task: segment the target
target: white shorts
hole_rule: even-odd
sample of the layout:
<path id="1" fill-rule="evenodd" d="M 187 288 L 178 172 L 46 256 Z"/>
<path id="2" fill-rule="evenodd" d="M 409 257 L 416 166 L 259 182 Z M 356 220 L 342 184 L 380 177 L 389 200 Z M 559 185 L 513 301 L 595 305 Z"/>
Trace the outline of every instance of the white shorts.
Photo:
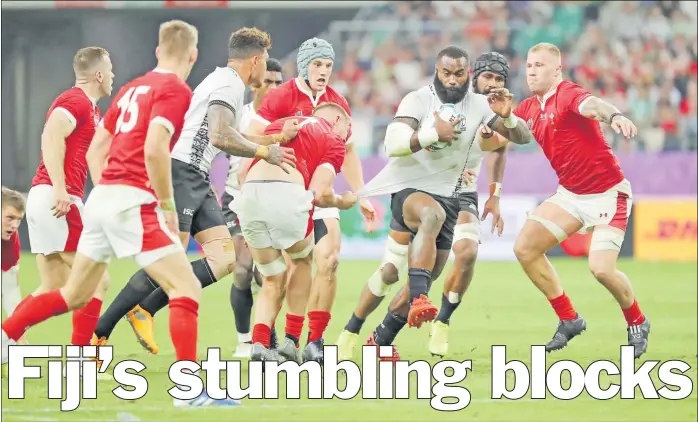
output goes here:
<path id="1" fill-rule="evenodd" d="M 237 205 L 238 216 L 243 235 L 249 246 L 259 249 L 270 247 L 279 250 L 285 250 L 306 238 L 312 231 L 313 227 L 311 217 L 313 194 L 300 185 L 285 182 L 267 181 L 249 181 L 243 185 Z"/>
<path id="2" fill-rule="evenodd" d="M 29 190 L 26 203 L 26 216 L 28 227 L 31 253 L 47 255 L 58 252 L 75 252 L 83 229 L 82 215 L 84 211 L 84 206 L 81 198 L 70 195 L 72 203 L 68 213 L 64 217 L 56 218 L 51 209 L 53 205 L 53 185 L 36 185 Z"/>
<path id="3" fill-rule="evenodd" d="M 134 257 L 137 264 L 144 268 L 173 253 L 184 250 L 178 237 L 167 229 L 163 213 L 157 205 L 157 198 L 147 191 L 126 185 L 98 185 L 92 191 L 86 203 L 84 215 L 84 229 L 78 247 L 79 252 L 98 262 L 107 263 L 113 255 L 119 258 Z"/>
<path id="4" fill-rule="evenodd" d="M 315 207 L 313 214 L 313 220 L 330 219 L 335 219 L 340 220 L 340 213 L 338 208 L 327 208 Z"/>
<path id="5" fill-rule="evenodd" d="M 604 193 L 580 195 L 574 194 L 560 185 L 555 194 L 546 200 L 559 206 L 573 216 L 584 225 L 579 233 L 587 233 L 593 231 L 594 226 L 609 225 L 625 231 L 632 208 L 632 194 L 630 182 L 625 179 Z"/>

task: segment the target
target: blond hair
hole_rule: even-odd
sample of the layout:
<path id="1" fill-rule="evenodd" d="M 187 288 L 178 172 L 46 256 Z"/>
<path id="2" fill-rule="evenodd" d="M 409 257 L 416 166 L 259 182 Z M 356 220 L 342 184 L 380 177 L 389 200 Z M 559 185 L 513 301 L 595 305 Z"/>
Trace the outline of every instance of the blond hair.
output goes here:
<path id="1" fill-rule="evenodd" d="M 73 59 L 73 69 L 76 74 L 83 74 L 89 72 L 105 58 L 109 56 L 109 54 L 107 50 L 101 47 L 92 46 L 90 47 L 86 47 L 78 50 Z"/>
<path id="2" fill-rule="evenodd" d="M 314 109 L 312 114 L 314 115 L 318 112 L 317 111 L 321 110 L 325 108 L 332 108 L 336 110 L 340 111 L 340 113 L 343 117 L 344 118 L 348 120 L 351 120 L 351 118 L 345 109 L 340 105 L 336 103 L 332 102 L 325 102 L 320 104 Z"/>
<path id="3" fill-rule="evenodd" d="M 26 201 L 24 195 L 19 192 L 10 189 L 3 186 L 1 189 L 2 195 L 1 199 L 2 203 L 2 208 L 7 206 L 11 206 L 21 213 L 25 213 L 25 207 Z"/>
<path id="4" fill-rule="evenodd" d="M 198 43 L 198 30 L 192 25 L 180 20 L 172 20 L 161 24 L 159 30 L 159 41 L 158 45 L 163 55 L 170 57 L 183 57 L 191 53 Z"/>
<path id="5" fill-rule="evenodd" d="M 561 57 L 561 52 L 559 48 L 555 45 L 551 43 L 542 42 L 535 45 L 529 49 L 529 52 L 533 52 L 546 51 L 555 55 L 559 57 Z"/>

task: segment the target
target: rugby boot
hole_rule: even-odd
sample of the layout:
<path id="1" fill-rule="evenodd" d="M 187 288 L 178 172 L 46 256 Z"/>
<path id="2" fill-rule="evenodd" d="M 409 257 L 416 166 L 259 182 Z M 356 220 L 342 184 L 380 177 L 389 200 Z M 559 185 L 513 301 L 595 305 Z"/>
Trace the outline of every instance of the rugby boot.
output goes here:
<path id="1" fill-rule="evenodd" d="M 386 357 L 381 357 L 379 352 L 379 348 L 376 349 L 377 357 L 382 361 L 400 361 L 400 356 L 395 346 L 392 344 L 392 356 Z M 373 333 L 367 340 L 365 344 L 367 346 L 376 346 L 380 347 L 375 341 Z"/>
<path id="2" fill-rule="evenodd" d="M 546 351 L 549 352 L 560 350 L 567 346 L 568 342 L 585 331 L 586 331 L 586 322 L 578 313 L 575 319 L 563 321 L 559 321 L 557 329 L 552 339 L 546 344 Z"/>
<path id="3" fill-rule="evenodd" d="M 338 350 L 338 361 L 351 360 L 353 356 L 354 349 L 356 345 L 358 338 L 358 334 L 343 330 L 338 339 L 336 343 Z"/>
<path id="4" fill-rule="evenodd" d="M 285 360 L 290 361 L 299 362 L 299 357 L 300 351 L 293 340 L 285 337 L 279 347 L 275 349 Z"/>
<path id="5" fill-rule="evenodd" d="M 429 343 L 429 350 L 432 355 L 442 358 L 445 356 L 448 351 L 448 339 L 450 326 L 440 321 L 436 321 L 432 324 Z"/>
<path id="6" fill-rule="evenodd" d="M 135 306 L 125 317 L 131 326 L 141 346 L 151 353 L 153 354 L 157 354 L 159 350 L 154 338 L 154 324 L 152 316 L 138 305 Z"/>
<path id="7" fill-rule="evenodd" d="M 318 362 L 320 365 L 324 365 L 324 339 L 320 338 L 312 342 L 307 343 L 303 351 L 302 356 L 303 362 L 312 361 Z"/>
<path id="8" fill-rule="evenodd" d="M 414 298 L 411 304 L 408 315 L 408 326 L 420 328 L 423 323 L 433 321 L 436 317 L 438 312 L 438 308 L 430 302 L 430 300 L 425 295 L 421 295 L 418 297 Z"/>
<path id="9" fill-rule="evenodd" d="M 276 361 L 274 362 L 282 363 L 286 361 L 286 358 L 280 354 L 277 350 L 265 348 L 261 343 L 255 343 L 252 345 L 251 360 L 256 361 Z"/>
<path id="10" fill-rule="evenodd" d="M 98 379 L 112 379 L 113 377 L 109 374 L 105 372 L 99 372 L 102 365 L 103 361 L 99 359 L 99 346 L 107 346 L 108 344 L 106 337 L 102 337 L 98 338 L 93 334 L 90 345 L 97 346 L 96 351 L 97 357 L 92 359 L 97 360 L 97 368 L 98 372 L 97 375 Z"/>
<path id="11" fill-rule="evenodd" d="M 648 338 L 650 331 L 650 321 L 646 316 L 645 319 L 641 324 L 629 326 L 627 329 L 628 335 L 628 344 L 634 346 L 634 356 L 636 359 L 646 352 L 648 345 Z"/>

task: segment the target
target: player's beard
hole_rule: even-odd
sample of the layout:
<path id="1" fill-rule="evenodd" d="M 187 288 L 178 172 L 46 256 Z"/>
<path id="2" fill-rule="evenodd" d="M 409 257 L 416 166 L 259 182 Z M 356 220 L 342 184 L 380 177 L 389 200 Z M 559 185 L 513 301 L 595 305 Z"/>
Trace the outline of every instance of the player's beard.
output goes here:
<path id="1" fill-rule="evenodd" d="M 470 85 L 470 76 L 460 87 L 451 88 L 447 87 L 442 83 L 438 77 L 439 76 L 435 72 L 433 85 L 434 83 L 435 90 L 439 98 L 443 103 L 448 104 L 456 104 L 462 101 L 466 95 L 469 89 Z"/>

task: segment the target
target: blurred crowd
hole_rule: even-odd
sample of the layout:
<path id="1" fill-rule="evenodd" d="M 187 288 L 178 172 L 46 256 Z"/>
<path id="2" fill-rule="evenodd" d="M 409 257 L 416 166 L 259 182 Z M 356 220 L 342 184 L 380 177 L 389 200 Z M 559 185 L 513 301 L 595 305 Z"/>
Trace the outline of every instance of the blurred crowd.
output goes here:
<path id="1" fill-rule="evenodd" d="M 660 1 L 611 2 L 597 1 L 414 1 L 410 2 L 389 2 L 374 8 L 349 25 L 331 27 L 330 38 L 335 46 L 338 58 L 332 85 L 348 97 L 353 113 L 364 112 L 374 116 L 374 152 L 379 152 L 383 129 L 392 117 L 401 98 L 408 92 L 430 82 L 433 77 L 435 56 L 440 49 L 450 44 L 464 46 L 473 60 L 480 54 L 495 50 L 509 58 L 511 69 L 508 86 L 518 100 L 529 96 L 525 81 L 525 58 L 528 47 L 543 41 L 559 45 L 563 54 L 564 77 L 572 80 L 615 105 L 638 124 L 639 136 L 629 143 L 609 132 L 607 137 L 614 149 L 655 151 L 696 150 L 698 142 L 696 77 L 698 70 L 698 38 L 696 32 L 696 2 Z M 535 150 L 538 145 L 530 145 L 520 149 Z"/>

